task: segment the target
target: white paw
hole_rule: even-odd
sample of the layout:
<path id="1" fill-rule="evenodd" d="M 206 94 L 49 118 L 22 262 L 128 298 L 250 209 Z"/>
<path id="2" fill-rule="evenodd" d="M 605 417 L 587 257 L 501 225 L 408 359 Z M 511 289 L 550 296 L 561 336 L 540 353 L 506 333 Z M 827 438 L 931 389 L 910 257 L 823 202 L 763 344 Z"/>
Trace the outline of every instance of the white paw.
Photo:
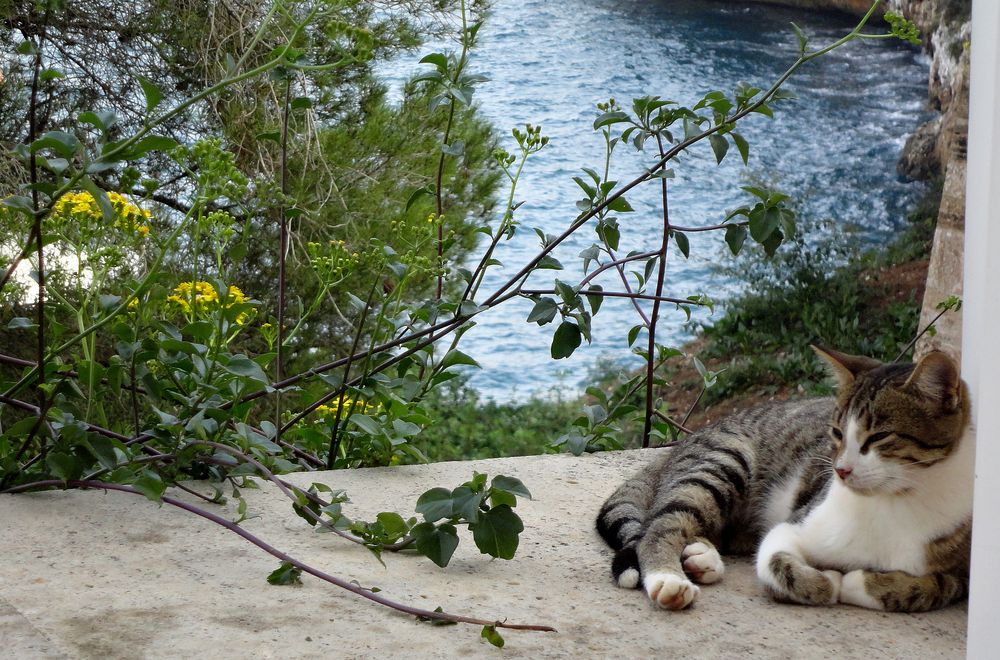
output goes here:
<path id="1" fill-rule="evenodd" d="M 699 588 L 689 580 L 672 573 L 654 573 L 644 577 L 644 587 L 652 602 L 663 609 L 679 610 L 688 607 L 699 593 Z"/>
<path id="2" fill-rule="evenodd" d="M 836 604 L 838 601 L 842 592 L 842 586 L 845 576 L 840 572 L 833 570 L 826 570 L 821 572 L 832 582 L 832 597 L 828 604 Z"/>
<path id="3" fill-rule="evenodd" d="M 633 589 L 638 586 L 640 576 L 639 571 L 633 568 L 626 568 L 618 577 L 617 583 L 620 588 Z"/>
<path id="4" fill-rule="evenodd" d="M 682 553 L 682 564 L 685 571 L 694 581 L 703 584 L 710 584 L 716 582 L 722 578 L 724 571 L 724 565 L 720 554 L 715 548 L 701 542 L 696 542 L 685 547 Z"/>
<path id="5" fill-rule="evenodd" d="M 884 609 L 883 604 L 867 593 L 865 586 L 865 578 L 863 570 L 855 570 L 843 575 L 841 586 L 839 593 L 839 602 L 858 606 L 870 609 L 880 610 Z"/>

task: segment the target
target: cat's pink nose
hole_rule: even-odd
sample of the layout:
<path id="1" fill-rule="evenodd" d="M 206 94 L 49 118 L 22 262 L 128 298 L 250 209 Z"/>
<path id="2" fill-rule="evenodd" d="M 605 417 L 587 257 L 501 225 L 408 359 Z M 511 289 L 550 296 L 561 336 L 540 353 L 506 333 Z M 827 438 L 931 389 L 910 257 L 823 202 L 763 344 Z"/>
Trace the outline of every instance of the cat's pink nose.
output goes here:
<path id="1" fill-rule="evenodd" d="M 836 467 L 835 470 L 837 474 L 842 480 L 846 480 L 846 478 L 852 474 L 853 468 L 849 468 Z"/>

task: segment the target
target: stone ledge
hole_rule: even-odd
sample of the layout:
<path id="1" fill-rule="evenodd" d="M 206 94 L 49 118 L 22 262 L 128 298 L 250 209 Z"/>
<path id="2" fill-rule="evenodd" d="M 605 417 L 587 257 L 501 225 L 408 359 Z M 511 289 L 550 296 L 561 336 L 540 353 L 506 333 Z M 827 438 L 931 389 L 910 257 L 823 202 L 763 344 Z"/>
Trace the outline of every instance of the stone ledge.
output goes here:
<path id="1" fill-rule="evenodd" d="M 339 576 L 382 589 L 385 596 L 417 606 L 513 622 L 553 625 L 558 633 L 504 632 L 507 658 L 616 657 L 728 657 L 953 658 L 964 657 L 966 609 L 962 606 L 925 614 L 887 614 L 848 607 L 814 608 L 776 604 L 763 596 L 747 559 L 730 559 L 724 581 L 704 588 L 695 608 L 679 613 L 656 611 L 641 592 L 617 589 L 609 579 L 610 554 L 593 530 L 593 518 L 603 499 L 644 460 L 637 450 L 578 457 L 555 455 L 294 475 L 288 478 L 301 486 L 319 480 L 352 495 L 348 511 L 361 518 L 385 509 L 409 514 L 419 493 L 434 486 L 454 487 L 471 478 L 472 470 L 521 478 L 536 497 L 517 506 L 526 526 L 514 561 L 492 560 L 478 553 L 466 531 L 451 564 L 444 570 L 417 556 L 386 556 L 384 569 L 367 551 L 333 536 L 313 533 L 274 487 L 243 491 L 254 517 L 243 526 L 292 555 Z M 236 536 L 190 514 L 125 494 L 75 491 L 1 497 L 0 635 L 6 650 L 23 649 L 18 657 L 274 658 L 498 656 L 473 626 L 436 627 L 394 612 L 304 575 L 303 587 L 269 587 L 264 578 L 279 562 Z"/>

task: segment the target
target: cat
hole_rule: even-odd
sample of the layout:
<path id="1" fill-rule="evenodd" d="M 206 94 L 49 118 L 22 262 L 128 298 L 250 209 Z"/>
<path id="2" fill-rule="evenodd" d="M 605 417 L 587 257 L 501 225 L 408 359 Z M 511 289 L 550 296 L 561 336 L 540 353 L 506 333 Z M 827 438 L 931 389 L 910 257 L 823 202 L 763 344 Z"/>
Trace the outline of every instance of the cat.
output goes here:
<path id="1" fill-rule="evenodd" d="M 615 552 L 611 574 L 620 587 L 643 589 L 657 607 L 675 610 L 686 608 L 699 596 L 699 585 L 721 580 L 725 569 L 720 553 L 756 554 L 756 572 L 766 591 L 778 601 L 817 605 L 844 603 L 877 610 L 914 612 L 944 607 L 967 596 L 971 526 L 974 451 L 968 390 L 954 362 L 943 352 L 931 352 L 914 364 L 887 363 L 813 346 L 837 380 L 837 396 L 768 404 L 724 419 L 689 436 L 682 444 L 663 452 L 607 499 L 597 518 L 597 531 Z"/>

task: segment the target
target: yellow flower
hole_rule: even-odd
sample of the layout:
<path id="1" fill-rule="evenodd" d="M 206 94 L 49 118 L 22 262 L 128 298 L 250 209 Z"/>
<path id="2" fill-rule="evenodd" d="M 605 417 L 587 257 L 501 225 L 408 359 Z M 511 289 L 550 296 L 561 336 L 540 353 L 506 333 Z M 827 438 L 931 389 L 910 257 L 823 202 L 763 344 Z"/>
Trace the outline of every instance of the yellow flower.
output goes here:
<path id="1" fill-rule="evenodd" d="M 53 215 L 69 220 L 97 222 L 103 221 L 103 214 L 97 202 L 91 193 L 86 191 L 68 193 L 59 198 L 55 204 L 53 210 Z M 125 196 L 116 192 L 108 192 L 107 197 L 111 204 L 114 214 L 113 226 L 118 229 L 135 232 L 144 237 L 148 236 L 150 229 L 148 225 L 143 222 L 151 217 L 151 212 L 134 204 Z"/>
<path id="2" fill-rule="evenodd" d="M 177 305 L 184 313 L 203 313 L 219 308 L 228 309 L 235 305 L 248 302 L 247 296 L 237 287 L 232 285 L 228 287 L 225 301 L 220 301 L 218 291 L 211 283 L 203 281 L 182 282 L 175 287 L 172 295 L 168 296 L 167 300 Z M 240 312 L 234 321 L 239 325 L 243 325 L 249 320 L 250 316 L 247 312 Z"/>
<path id="3" fill-rule="evenodd" d="M 363 401 L 345 397 L 343 400 L 343 406 L 346 414 L 352 411 L 355 413 L 366 414 L 370 415 L 379 411 L 379 405 L 376 403 L 367 403 Z M 337 399 L 329 401 L 329 405 L 323 404 L 317 407 L 315 412 L 323 418 L 336 415 L 339 408 L 339 403 Z"/>

